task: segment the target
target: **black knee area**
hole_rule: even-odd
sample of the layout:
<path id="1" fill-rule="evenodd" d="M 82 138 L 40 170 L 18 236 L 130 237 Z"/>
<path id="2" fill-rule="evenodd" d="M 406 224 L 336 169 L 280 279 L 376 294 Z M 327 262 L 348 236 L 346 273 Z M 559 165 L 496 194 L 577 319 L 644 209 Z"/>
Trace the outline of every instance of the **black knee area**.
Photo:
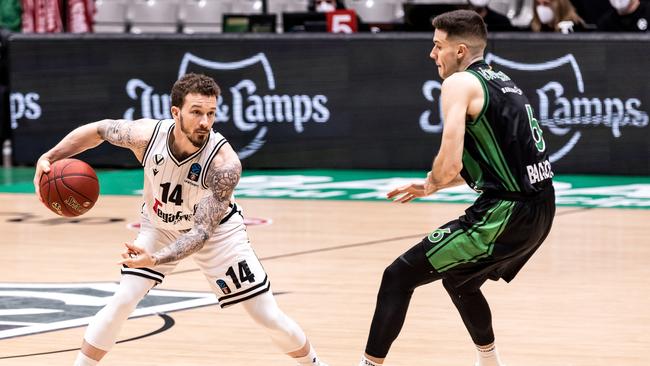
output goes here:
<path id="1" fill-rule="evenodd" d="M 366 354 L 380 358 L 386 357 L 391 345 L 398 335 L 404 323 L 410 300 L 416 287 L 432 282 L 440 278 L 440 274 L 435 271 L 428 261 L 420 242 L 399 257 L 384 270 L 378 295 L 377 302 L 366 347 Z"/>
<path id="2" fill-rule="evenodd" d="M 380 292 L 390 293 L 401 292 L 410 292 L 412 293 L 415 287 L 410 285 L 408 279 L 413 277 L 413 268 L 400 257 L 384 269 L 381 283 Z"/>
<path id="3" fill-rule="evenodd" d="M 386 267 L 383 273 L 381 284 L 377 297 L 377 304 L 373 318 L 365 352 L 369 355 L 380 358 L 386 357 L 391 345 L 398 335 L 403 325 L 408 307 L 414 288 L 407 284 L 408 278 L 413 276 L 412 270 L 406 262 L 399 257 L 393 263 Z"/>

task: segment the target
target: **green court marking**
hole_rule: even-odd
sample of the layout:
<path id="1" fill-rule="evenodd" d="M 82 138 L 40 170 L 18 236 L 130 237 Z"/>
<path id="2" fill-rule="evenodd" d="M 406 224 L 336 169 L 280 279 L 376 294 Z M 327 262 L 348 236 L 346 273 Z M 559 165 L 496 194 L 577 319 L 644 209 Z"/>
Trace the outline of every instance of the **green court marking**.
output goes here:
<path id="1" fill-rule="evenodd" d="M 385 201 L 386 193 L 396 187 L 425 178 L 425 172 L 361 170 L 268 170 L 260 171 L 246 170 L 235 193 L 237 198 L 264 198 Z M 650 209 L 650 177 L 571 175 L 558 175 L 554 179 L 558 204 L 563 206 L 629 208 Z M 98 170 L 101 194 L 110 195 L 140 195 L 142 186 L 143 174 L 141 169 L 133 170 Z M 32 180 L 33 168 L 0 168 L 0 192 L 27 193 L 33 192 Z M 465 185 L 441 191 L 418 202 L 429 202 L 472 203 L 477 195 Z"/>

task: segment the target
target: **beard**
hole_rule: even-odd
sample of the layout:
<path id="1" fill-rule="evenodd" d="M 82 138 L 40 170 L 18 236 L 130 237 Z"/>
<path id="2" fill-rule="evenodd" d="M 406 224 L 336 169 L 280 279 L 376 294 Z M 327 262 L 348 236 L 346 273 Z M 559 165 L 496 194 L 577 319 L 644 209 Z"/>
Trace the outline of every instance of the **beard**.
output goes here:
<path id="1" fill-rule="evenodd" d="M 209 130 L 207 134 L 199 134 L 195 135 L 194 132 L 187 129 L 183 122 L 183 118 L 181 114 L 179 117 L 180 126 L 181 130 L 192 144 L 194 146 L 198 148 L 202 147 L 209 136 Z"/>

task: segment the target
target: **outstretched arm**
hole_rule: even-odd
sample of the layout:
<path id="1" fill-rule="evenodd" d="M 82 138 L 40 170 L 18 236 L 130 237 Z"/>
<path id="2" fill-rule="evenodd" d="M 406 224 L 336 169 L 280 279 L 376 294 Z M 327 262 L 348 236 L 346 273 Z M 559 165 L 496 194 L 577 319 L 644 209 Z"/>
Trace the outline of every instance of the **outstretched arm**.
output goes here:
<path id="1" fill-rule="evenodd" d="M 42 173 L 48 173 L 53 162 L 73 156 L 82 152 L 100 145 L 103 141 L 107 141 L 115 145 L 131 149 L 140 161 L 143 157 L 146 147 L 151 137 L 156 121 L 148 119 L 143 119 L 134 121 L 122 120 L 113 120 L 107 119 L 83 125 L 73 130 L 67 135 L 55 146 L 40 157 L 36 164 L 36 171 L 34 177 L 34 184 L 37 196 L 40 198 L 39 189 L 39 183 Z"/>
<path id="2" fill-rule="evenodd" d="M 126 120 L 115 120 L 107 119 L 83 125 L 73 130 L 66 136 L 54 147 L 42 155 L 40 159 L 45 159 L 51 163 L 55 161 L 70 157 L 97 146 L 106 141 L 114 145 L 131 149 L 139 160 L 141 160 L 154 128 L 156 121 L 149 119 L 144 119 L 132 121 Z"/>
<path id="3" fill-rule="evenodd" d="M 220 222 L 227 213 L 233 192 L 240 179 L 242 168 L 237 155 L 229 145 L 225 145 L 214 160 L 207 174 L 206 180 L 211 193 L 199 201 L 194 219 L 194 227 L 188 232 L 179 237 L 174 243 L 152 254 L 148 254 L 146 251 L 131 244 L 126 244 L 128 251 L 121 256 L 125 259 L 119 264 L 125 264 L 130 267 L 148 267 L 180 260 L 200 250 L 217 228 Z"/>

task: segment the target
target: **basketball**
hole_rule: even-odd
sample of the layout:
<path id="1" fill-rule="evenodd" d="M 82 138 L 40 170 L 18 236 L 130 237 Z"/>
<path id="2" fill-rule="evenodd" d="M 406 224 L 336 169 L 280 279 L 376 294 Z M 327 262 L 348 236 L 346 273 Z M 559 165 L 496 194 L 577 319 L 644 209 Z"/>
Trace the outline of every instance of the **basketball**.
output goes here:
<path id="1" fill-rule="evenodd" d="M 43 201 L 47 208 L 58 215 L 68 217 L 73 217 L 85 214 L 93 207 L 98 198 L 99 192 L 99 183 L 95 172 L 91 166 L 81 160 L 75 159 L 62 159 L 51 164 L 51 169 L 49 173 L 42 173 L 40 180 L 40 194 Z"/>

